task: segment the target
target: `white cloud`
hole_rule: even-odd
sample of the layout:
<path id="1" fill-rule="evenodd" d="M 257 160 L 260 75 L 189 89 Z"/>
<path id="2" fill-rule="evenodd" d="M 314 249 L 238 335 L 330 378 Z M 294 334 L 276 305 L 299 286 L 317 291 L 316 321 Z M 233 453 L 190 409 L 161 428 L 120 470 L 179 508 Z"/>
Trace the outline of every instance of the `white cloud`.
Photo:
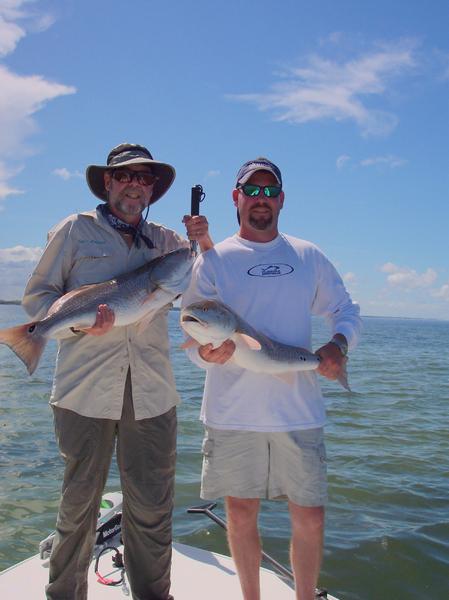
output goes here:
<path id="1" fill-rule="evenodd" d="M 433 293 L 433 296 L 438 298 L 442 298 L 444 300 L 449 301 L 449 283 L 447 283 Z"/>
<path id="2" fill-rule="evenodd" d="M 38 75 L 24 76 L 14 74 L 3 65 L 0 65 L 0 87 L 2 91 L 0 98 L 0 129 L 2 133 L 0 141 L 0 156 L 10 156 L 20 151 L 23 155 L 23 145 L 26 138 L 37 130 L 37 125 L 31 116 L 41 109 L 48 101 L 64 95 L 71 94 L 77 91 L 73 87 L 49 81 Z"/>
<path id="3" fill-rule="evenodd" d="M 14 247 L 0 249 L 0 279 L 2 283 L 0 294 L 0 299 L 5 300 L 16 300 L 21 298 L 27 281 L 42 253 L 43 249 L 39 247 L 27 247 L 19 245 Z"/>
<path id="4" fill-rule="evenodd" d="M 18 167 L 10 164 L 12 160 L 22 160 L 30 151 L 27 142 L 30 136 L 39 130 L 34 115 L 51 100 L 68 94 L 72 94 L 76 91 L 74 87 L 46 80 L 42 75 L 19 75 L 10 70 L 6 65 L 0 63 L 0 130 L 2 134 L 0 138 L 0 199 L 22 192 L 8 182 L 17 174 Z M 37 14 L 29 10 L 30 0 L 0 0 L 0 56 L 4 56 L 14 51 L 20 40 L 30 31 L 43 31 L 55 21 L 51 15 Z"/>
<path id="5" fill-rule="evenodd" d="M 8 184 L 8 180 L 16 175 L 21 171 L 21 167 L 17 167 L 13 169 L 6 166 L 7 165 L 0 160 L 0 200 L 10 195 L 15 195 L 24 193 L 23 191 L 17 188 L 12 187 Z M 2 207 L 0 203 L 0 211 Z"/>
<path id="6" fill-rule="evenodd" d="M 45 31 L 51 27 L 56 21 L 55 16 L 47 14 L 46 15 L 42 15 L 38 17 L 34 23 L 30 26 L 30 30 L 34 33 L 41 33 Z"/>
<path id="7" fill-rule="evenodd" d="M 206 175 L 206 177 L 210 178 L 212 177 L 216 177 L 220 175 L 222 173 L 218 170 L 209 170 Z"/>
<path id="8" fill-rule="evenodd" d="M 388 166 L 392 168 L 396 168 L 405 165 L 408 161 L 392 155 L 387 155 L 385 156 L 381 156 L 368 158 L 360 161 L 361 166 L 367 166 L 384 165 Z"/>
<path id="9" fill-rule="evenodd" d="M 262 93 L 232 95 L 234 99 L 256 104 L 260 110 L 274 111 L 276 120 L 289 122 L 294 124 L 320 120 L 331 119 L 338 121 L 347 120 L 354 121 L 360 128 L 363 134 L 372 135 L 384 135 L 390 133 L 398 121 L 396 115 L 381 109 L 372 108 L 364 100 L 368 98 L 380 97 L 386 94 L 390 80 L 404 74 L 415 65 L 414 52 L 416 44 L 409 40 L 403 40 L 395 44 L 386 44 L 381 48 L 342 63 L 315 55 L 309 57 L 303 65 L 288 69 L 285 75 L 285 81 L 274 84 L 271 91 Z"/>
<path id="10" fill-rule="evenodd" d="M 388 273 L 387 280 L 391 286 L 399 287 L 405 289 L 427 288 L 433 285 L 437 278 L 437 273 L 433 268 L 428 268 L 425 272 L 420 274 L 416 271 L 408 267 L 401 267 L 391 263 L 386 263 L 381 268 L 381 272 Z"/>
<path id="11" fill-rule="evenodd" d="M 30 0 L 0 0 L 0 15 L 5 18 L 9 20 L 13 20 L 22 18 L 27 14 L 19 8 L 24 4 L 29 3 Z"/>
<path id="12" fill-rule="evenodd" d="M 57 176 L 66 181 L 70 179 L 75 177 L 78 178 L 82 178 L 84 177 L 82 173 L 78 171 L 70 172 L 67 168 L 63 167 L 64 168 L 58 168 L 53 170 L 52 173 Z"/>
<path id="13" fill-rule="evenodd" d="M 0 0 L 0 57 L 5 56 L 13 52 L 21 39 L 25 37 L 28 31 L 35 33 L 44 31 L 50 27 L 55 21 L 54 16 L 48 13 L 44 14 L 38 13 L 30 8 L 31 0 Z"/>
<path id="14" fill-rule="evenodd" d="M 10 248 L 0 249 L 0 263 L 15 263 L 22 262 L 26 261 L 37 262 L 43 252 L 42 248 L 38 247 L 27 247 L 20 245 Z"/>
<path id="15" fill-rule="evenodd" d="M 438 64 L 439 72 L 438 80 L 445 81 L 449 80 L 449 53 L 436 49 L 434 52 L 435 57 Z"/>
<path id="16" fill-rule="evenodd" d="M 0 58 L 9 54 L 14 51 L 18 43 L 26 34 L 25 30 L 16 24 L 5 21 L 0 14 Z"/>
<path id="17" fill-rule="evenodd" d="M 355 282 L 357 278 L 354 272 L 349 272 L 343 275 L 343 281 L 346 283 L 353 283 Z"/>
<path id="18" fill-rule="evenodd" d="M 338 169 L 342 169 L 347 162 L 350 161 L 351 157 L 347 155 L 342 155 L 337 158 L 336 165 Z"/>
<path id="19" fill-rule="evenodd" d="M 328 38 L 331 43 L 337 44 L 341 41 L 343 37 L 343 33 L 339 31 L 335 32 L 334 32 L 329 35 Z"/>
<path id="20" fill-rule="evenodd" d="M 336 32 L 332 32 L 326 36 L 319 39 L 319 45 L 321 46 L 334 45 L 332 46 L 338 45 L 341 43 L 344 38 L 344 36 L 343 32 L 339 31 L 334 31 Z"/>
<path id="21" fill-rule="evenodd" d="M 402 299 L 381 297 L 360 299 L 361 307 L 364 315 L 395 317 L 441 319 L 448 320 L 447 306 L 437 304 L 428 297 L 416 297 L 408 295 L 407 297 Z"/>

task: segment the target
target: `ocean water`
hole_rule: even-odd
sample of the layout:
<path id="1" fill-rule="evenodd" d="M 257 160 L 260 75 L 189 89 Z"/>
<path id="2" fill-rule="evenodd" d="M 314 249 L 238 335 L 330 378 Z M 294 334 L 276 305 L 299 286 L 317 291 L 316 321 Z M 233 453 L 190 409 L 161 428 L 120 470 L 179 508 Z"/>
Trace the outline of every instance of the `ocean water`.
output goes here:
<path id="1" fill-rule="evenodd" d="M 364 321 L 364 336 L 348 365 L 353 394 L 347 393 L 335 383 L 323 380 L 328 416 L 326 431 L 330 501 L 327 509 L 325 547 L 320 584 L 342 600 L 420 600 L 449 597 L 449 441 L 448 426 L 449 388 L 449 322 L 366 317 Z M 39 541 L 54 529 L 63 466 L 54 439 L 51 411 L 48 404 L 55 354 L 55 344 L 51 341 L 35 374 L 29 378 L 23 365 L 7 347 L 0 345 L 0 570 L 36 553 Z M 179 433 L 174 533 L 177 541 L 227 553 L 224 532 L 205 517 L 186 514 L 186 508 L 201 502 L 199 497 L 202 427 L 198 420 L 204 374 L 189 362 L 179 348 L 182 338 L 178 325 L 179 312 L 172 311 L 169 316 L 172 357 L 178 389 L 183 402 L 179 410 Z M 289 520 L 285 502 L 263 502 L 260 523 L 265 552 L 288 565 Z M 0 328 L 23 322 L 26 318 L 20 306 L 0 305 Z M 315 320 L 315 348 L 328 340 L 328 332 L 321 321 Z M 113 464 L 107 486 L 108 492 L 120 488 L 117 467 Z M 223 505 L 218 503 L 216 513 L 223 516 Z"/>

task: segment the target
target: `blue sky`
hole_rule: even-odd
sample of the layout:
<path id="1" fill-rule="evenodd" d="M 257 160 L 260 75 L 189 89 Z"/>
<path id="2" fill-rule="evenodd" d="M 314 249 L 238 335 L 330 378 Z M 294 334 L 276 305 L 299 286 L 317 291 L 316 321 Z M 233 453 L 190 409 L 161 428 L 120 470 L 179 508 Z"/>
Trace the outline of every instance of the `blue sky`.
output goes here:
<path id="1" fill-rule="evenodd" d="M 202 184 L 208 196 L 201 209 L 208 216 L 212 236 L 218 241 L 235 232 L 237 227 L 231 196 L 237 170 L 244 161 L 263 155 L 277 163 L 282 170 L 286 197 L 280 223 L 281 231 L 316 242 L 336 265 L 365 315 L 394 316 L 449 319 L 449 178 L 448 174 L 449 4 L 443 1 L 339 0 L 216 1 L 212 0 L 131 1 L 126 3 L 110 0 L 0 0 L 0 299 L 20 298 L 26 281 L 44 245 L 48 229 L 68 214 L 91 209 L 98 203 L 85 186 L 84 171 L 89 163 L 103 164 L 109 149 L 124 140 L 146 145 L 156 158 L 174 164 L 178 175 L 169 193 L 150 210 L 150 218 L 183 232 L 182 215 L 189 210 L 191 185 Z"/>

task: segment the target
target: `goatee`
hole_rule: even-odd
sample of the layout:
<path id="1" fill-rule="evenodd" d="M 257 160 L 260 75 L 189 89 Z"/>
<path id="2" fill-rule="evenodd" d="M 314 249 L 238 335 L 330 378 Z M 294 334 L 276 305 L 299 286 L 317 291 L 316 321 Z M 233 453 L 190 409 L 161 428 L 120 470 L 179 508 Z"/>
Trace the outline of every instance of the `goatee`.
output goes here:
<path id="1" fill-rule="evenodd" d="M 271 226 L 273 221 L 273 217 L 271 212 L 269 216 L 260 216 L 262 215 L 257 216 L 253 214 L 250 214 L 249 219 L 249 223 L 253 228 L 261 231 L 266 229 Z"/>

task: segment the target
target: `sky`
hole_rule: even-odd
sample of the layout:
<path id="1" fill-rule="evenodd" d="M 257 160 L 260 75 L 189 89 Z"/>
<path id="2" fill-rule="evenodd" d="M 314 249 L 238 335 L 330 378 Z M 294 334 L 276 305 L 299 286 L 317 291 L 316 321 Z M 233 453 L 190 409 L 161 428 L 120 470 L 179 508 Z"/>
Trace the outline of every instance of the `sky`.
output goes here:
<path id="1" fill-rule="evenodd" d="M 88 164 L 104 164 L 110 148 L 124 141 L 146 145 L 156 159 L 173 164 L 178 176 L 168 193 L 151 208 L 149 218 L 183 233 L 182 216 L 190 211 L 190 187 L 201 183 L 207 195 L 200 211 L 207 216 L 215 242 L 238 231 L 231 193 L 239 167 L 246 161 L 264 155 L 281 168 L 286 199 L 279 223 L 282 232 L 315 242 L 334 263 L 364 315 L 440 319 L 449 320 L 449 176 L 448 166 L 449 94 L 449 3 L 441 0 L 275 0 L 194 0 L 129 0 L 0 0 L 0 300 L 20 299 L 28 277 L 41 254 L 49 229 L 70 214 L 93 209 L 99 202 L 88 190 L 84 174 Z"/>

